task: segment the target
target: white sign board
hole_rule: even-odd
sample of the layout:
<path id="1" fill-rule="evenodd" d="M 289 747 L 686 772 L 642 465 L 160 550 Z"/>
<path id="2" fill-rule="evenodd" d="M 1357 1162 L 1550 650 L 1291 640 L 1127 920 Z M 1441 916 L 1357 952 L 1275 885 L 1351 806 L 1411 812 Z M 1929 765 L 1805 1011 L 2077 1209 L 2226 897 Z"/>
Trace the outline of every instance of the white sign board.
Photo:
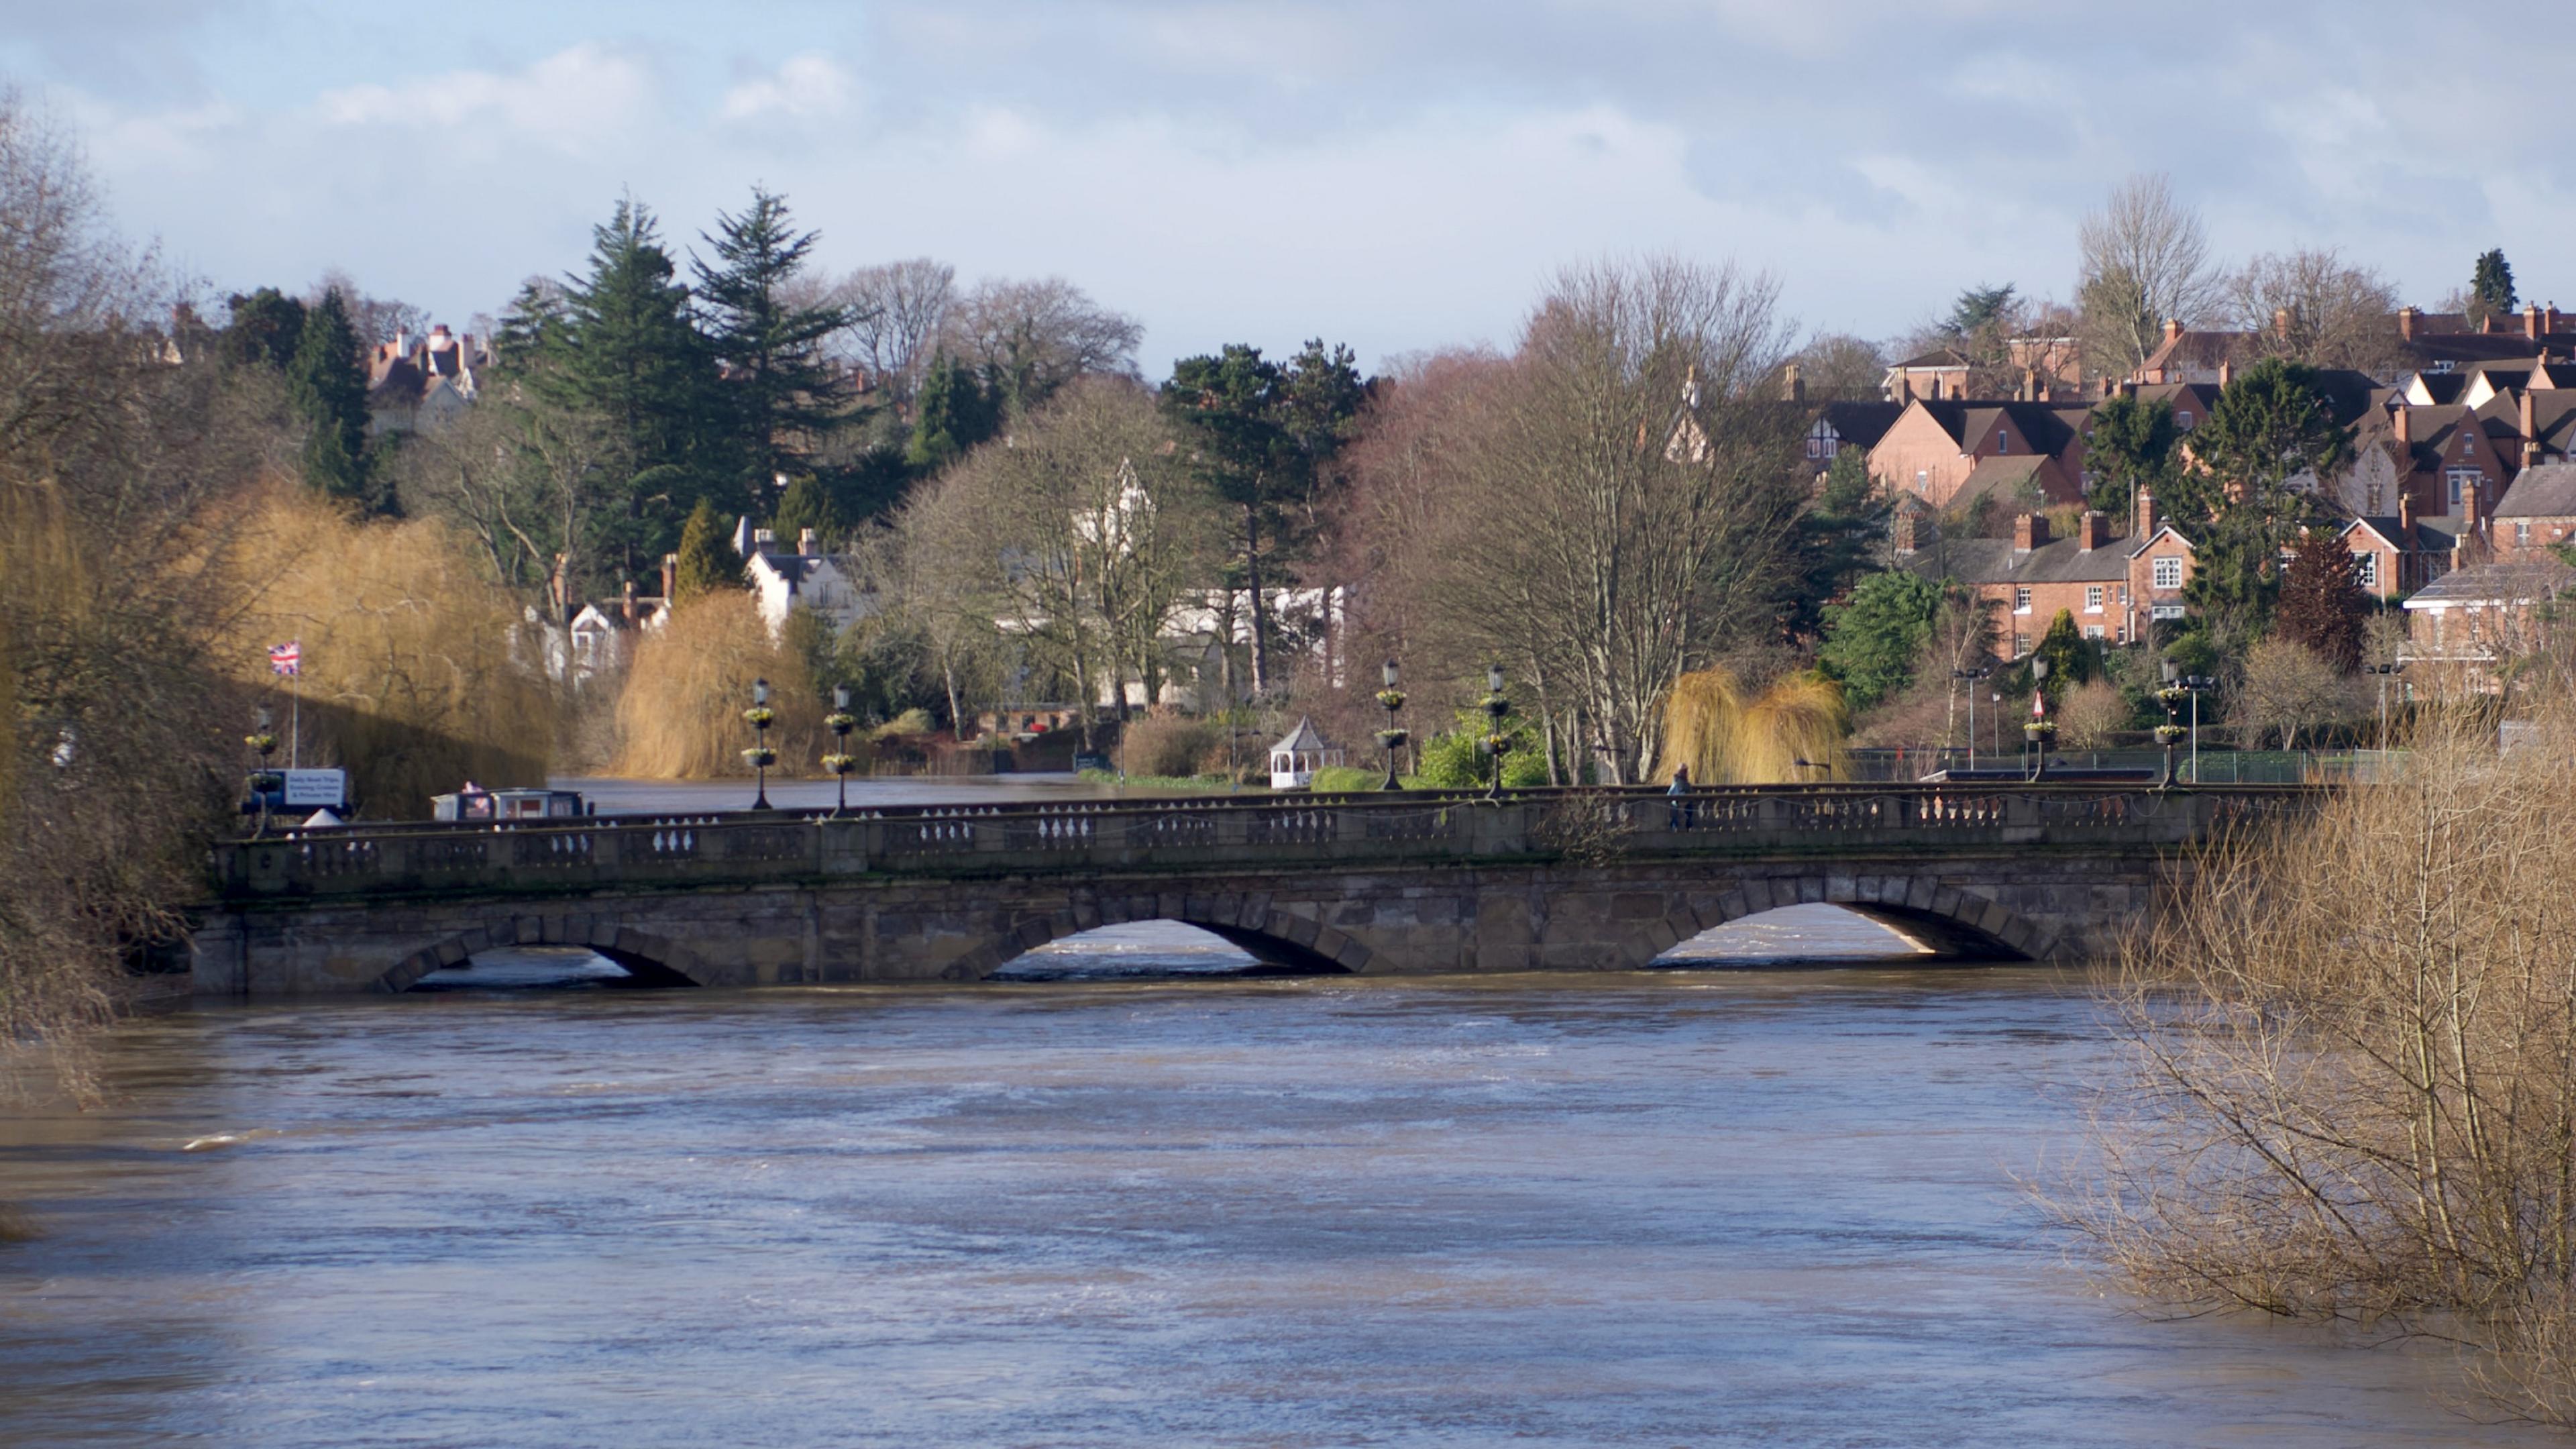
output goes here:
<path id="1" fill-rule="evenodd" d="M 338 769 L 292 769 L 281 772 L 284 777 L 283 803 L 288 807 L 338 807 L 344 804 L 346 796 L 345 771 Z"/>

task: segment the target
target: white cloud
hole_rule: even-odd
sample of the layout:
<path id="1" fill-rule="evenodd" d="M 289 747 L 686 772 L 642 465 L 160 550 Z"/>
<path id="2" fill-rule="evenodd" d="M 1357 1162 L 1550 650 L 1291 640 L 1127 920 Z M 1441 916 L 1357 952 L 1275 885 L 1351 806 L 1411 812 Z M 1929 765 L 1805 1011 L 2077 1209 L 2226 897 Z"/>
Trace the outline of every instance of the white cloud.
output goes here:
<path id="1" fill-rule="evenodd" d="M 743 82 L 726 91 L 718 110 L 723 119 L 740 122 L 778 115 L 803 121 L 831 119 L 846 113 L 858 88 L 849 70 L 829 55 L 808 52 L 789 59 L 775 73 Z"/>
<path id="2" fill-rule="evenodd" d="M 314 102 L 310 113 L 324 126 L 426 128 L 461 135 L 496 127 L 511 132 L 511 144 L 529 142 L 576 151 L 627 131 L 652 115 L 658 96 L 651 68 L 635 53 L 586 41 L 514 71 L 463 70 L 394 85 L 371 84 L 324 92 Z"/>

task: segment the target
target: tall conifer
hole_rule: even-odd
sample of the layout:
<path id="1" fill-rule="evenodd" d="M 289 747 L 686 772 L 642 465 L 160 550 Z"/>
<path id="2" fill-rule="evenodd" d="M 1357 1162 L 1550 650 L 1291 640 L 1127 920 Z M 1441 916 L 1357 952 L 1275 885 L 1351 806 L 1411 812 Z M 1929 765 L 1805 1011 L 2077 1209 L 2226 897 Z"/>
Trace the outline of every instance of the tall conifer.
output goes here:
<path id="1" fill-rule="evenodd" d="M 755 186 L 751 206 L 740 214 L 720 215 L 716 232 L 704 237 L 716 260 L 695 259 L 697 294 L 709 347 L 726 368 L 724 393 L 742 469 L 756 490 L 779 475 L 803 471 L 803 460 L 839 422 L 847 381 L 822 350 L 825 338 L 848 324 L 848 310 L 836 305 L 801 305 L 790 298 L 789 285 L 803 268 L 819 233 L 794 231 L 784 198 Z"/>
<path id="2" fill-rule="evenodd" d="M 302 329 L 287 369 L 289 403 L 308 431 L 301 461 L 307 486 L 346 503 L 387 507 L 390 501 L 370 497 L 366 450 L 367 403 L 366 378 L 360 363 L 360 345 L 341 294 L 334 288 L 305 311 Z"/>

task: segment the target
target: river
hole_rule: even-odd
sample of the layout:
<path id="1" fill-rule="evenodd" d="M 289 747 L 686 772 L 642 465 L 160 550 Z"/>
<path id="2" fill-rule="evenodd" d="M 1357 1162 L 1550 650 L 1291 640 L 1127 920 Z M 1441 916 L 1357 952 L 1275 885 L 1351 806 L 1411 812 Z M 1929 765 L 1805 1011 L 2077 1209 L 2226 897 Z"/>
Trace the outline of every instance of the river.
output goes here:
<path id="1" fill-rule="evenodd" d="M 1698 968 L 1572 978 L 1192 980 L 1246 959 L 1176 926 L 1069 939 L 1018 963 L 1018 982 L 953 989 L 459 991 L 315 1005 L 204 1005 L 129 1021 L 104 1046 L 105 1107 L 22 1106 L 0 1121 L 0 1189 L 35 1235 L 0 1245 L 0 1445 L 62 1445 L 1854 1445 L 2497 1445 L 2561 1441 L 2448 1414 L 2449 1365 L 2438 1354 L 2341 1346 L 2314 1330 L 2236 1319 L 2158 1321 L 2090 1279 L 2015 1182 L 2081 1155 L 2081 1112 L 2112 1056 L 2080 980 L 2037 967 L 1932 968 L 1875 961 L 1893 938 L 1822 906 L 1760 917 L 1696 947 Z M 563 970 L 539 958 L 483 964 L 490 980 Z M 1837 969 L 1746 969 L 1746 962 L 1840 956 Z"/>

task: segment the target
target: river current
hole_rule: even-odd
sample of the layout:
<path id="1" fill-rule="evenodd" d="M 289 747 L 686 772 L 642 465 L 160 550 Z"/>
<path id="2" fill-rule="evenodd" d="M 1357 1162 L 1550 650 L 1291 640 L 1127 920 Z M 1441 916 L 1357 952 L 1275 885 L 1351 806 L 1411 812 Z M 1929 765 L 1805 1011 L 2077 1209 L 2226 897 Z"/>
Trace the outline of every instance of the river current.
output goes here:
<path id="1" fill-rule="evenodd" d="M 2428 1445 L 2560 1442 L 2450 1414 L 2446 1360 L 2244 1319 L 2157 1320 L 2091 1277 L 2020 1185 L 2080 1158 L 2086 1095 L 2113 1058 L 2082 980 L 2035 967 L 1746 967 L 1773 958 L 1883 955 L 1893 938 L 1821 906 L 1758 918 L 1698 947 L 1697 970 L 1501 979 L 1188 979 L 1245 964 L 1209 937 L 1161 926 L 1069 939 L 1021 961 L 1014 983 L 955 989 L 453 991 L 319 1005 L 203 1005 L 128 1022 L 104 1048 L 105 1107 L 19 1106 L 0 1118 L 0 1194 L 34 1235 L 0 1243 L 0 1444 L 277 1446 Z M 478 962 L 479 983 L 565 973 L 564 961 Z"/>

